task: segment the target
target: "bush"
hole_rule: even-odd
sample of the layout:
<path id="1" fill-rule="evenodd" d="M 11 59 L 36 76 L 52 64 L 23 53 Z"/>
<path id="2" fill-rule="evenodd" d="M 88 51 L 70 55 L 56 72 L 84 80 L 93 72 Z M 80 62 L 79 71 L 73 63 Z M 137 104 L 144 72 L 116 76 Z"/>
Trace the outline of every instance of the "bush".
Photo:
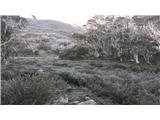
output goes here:
<path id="1" fill-rule="evenodd" d="M 43 50 L 46 51 L 51 50 L 51 46 L 48 44 L 44 42 L 41 42 L 39 46 L 38 47 L 39 50 Z"/>
<path id="2" fill-rule="evenodd" d="M 118 69 L 116 73 L 116 70 L 111 72 L 111 71 L 106 72 L 105 75 L 101 74 L 99 76 L 96 72 L 94 73 L 86 73 L 71 71 L 73 72 L 66 72 L 60 73 L 61 77 L 65 79 L 69 84 L 73 84 L 77 86 L 83 86 L 88 88 L 93 92 L 96 97 L 103 98 L 103 100 L 104 100 L 102 104 L 111 104 L 107 102 L 108 98 L 112 100 L 112 104 L 120 104 L 124 105 L 128 104 L 132 105 L 137 104 L 145 104 L 143 105 L 150 104 L 148 105 L 155 104 L 160 104 L 160 91 L 159 76 L 158 74 L 154 74 L 147 72 L 133 73 L 135 72 L 129 72 L 125 70 L 119 69 Z"/>
<path id="3" fill-rule="evenodd" d="M 26 48 L 27 49 L 23 49 L 19 51 L 17 52 L 19 52 L 19 56 L 23 56 L 28 57 L 29 55 L 29 57 L 34 55 L 34 53 L 32 49 Z"/>
<path id="4" fill-rule="evenodd" d="M 30 75 L 21 76 L 17 76 L 17 77 L 7 81 L 3 80 L 2 83 L 2 93 L 1 100 L 2 104 L 13 104 L 17 105 L 26 104 L 44 104 L 52 98 L 53 99 L 55 99 L 58 95 L 56 94 L 62 94 L 66 91 L 67 85 L 68 84 L 59 78 L 60 77 L 54 76 L 51 77 L 47 75 L 32 75 L 28 74 Z M 56 91 L 59 91 L 59 93 L 56 93 Z"/>
<path id="5" fill-rule="evenodd" d="M 88 49 L 82 46 L 76 46 L 76 47 L 64 50 L 60 55 L 61 58 L 66 59 L 73 59 L 71 60 L 76 59 L 87 59 L 88 51 Z"/>
<path id="6" fill-rule="evenodd" d="M 85 39 L 87 37 L 83 34 L 79 33 L 73 33 L 72 37 L 76 39 L 82 40 L 80 39 Z"/>

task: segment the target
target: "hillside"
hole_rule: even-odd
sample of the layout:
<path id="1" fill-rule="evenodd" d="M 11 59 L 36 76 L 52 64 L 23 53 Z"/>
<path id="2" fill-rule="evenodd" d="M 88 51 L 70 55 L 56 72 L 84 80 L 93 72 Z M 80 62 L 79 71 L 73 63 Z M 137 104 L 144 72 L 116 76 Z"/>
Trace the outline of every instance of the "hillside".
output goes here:
<path id="1" fill-rule="evenodd" d="M 12 44 L 14 51 L 13 49 L 13 54 L 15 54 L 15 57 L 28 57 L 41 56 L 49 54 L 53 56 L 56 56 L 56 53 L 61 51 L 64 47 L 67 47 L 74 46 L 76 43 L 71 37 L 74 32 L 77 32 L 84 33 L 84 29 L 80 27 L 74 26 L 64 23 L 58 21 L 50 20 L 40 20 L 26 19 L 27 23 L 23 29 L 17 30 L 12 38 L 13 39 L 15 39 L 8 44 Z"/>
<path id="2" fill-rule="evenodd" d="M 1 68 L 1 92 L 2 104 L 27 105 L 85 105 L 135 105 L 149 105 L 160 104 L 160 47 L 160 31 L 160 16 L 110 16 L 96 15 L 86 23 L 85 28 L 83 28 L 52 20 L 38 20 L 23 18 L 19 16 L 2 16 L 1 19 L 1 34 L 2 61 Z"/>

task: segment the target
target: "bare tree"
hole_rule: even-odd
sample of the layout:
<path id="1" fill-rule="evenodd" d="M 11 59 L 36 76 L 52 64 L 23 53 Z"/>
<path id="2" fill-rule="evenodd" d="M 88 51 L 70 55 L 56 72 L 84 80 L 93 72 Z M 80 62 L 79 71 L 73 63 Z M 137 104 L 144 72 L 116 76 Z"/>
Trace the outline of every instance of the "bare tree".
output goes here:
<path id="1" fill-rule="evenodd" d="M 15 32 L 20 29 L 24 28 L 27 22 L 27 20 L 26 19 L 19 16 L 1 16 L 1 62 L 4 63 L 8 63 L 9 61 L 9 57 L 12 56 L 13 49 L 12 48 L 14 47 L 10 46 L 11 41 L 12 43 L 13 41 L 15 36 Z"/>

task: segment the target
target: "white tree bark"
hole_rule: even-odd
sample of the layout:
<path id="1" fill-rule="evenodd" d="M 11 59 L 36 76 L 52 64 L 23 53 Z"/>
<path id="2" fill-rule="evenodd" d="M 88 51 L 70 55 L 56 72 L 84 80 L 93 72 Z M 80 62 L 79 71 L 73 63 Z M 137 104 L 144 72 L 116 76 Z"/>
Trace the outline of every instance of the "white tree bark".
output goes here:
<path id="1" fill-rule="evenodd" d="M 140 63 L 138 59 L 138 54 L 134 54 L 134 57 L 135 61 L 137 64 Z"/>

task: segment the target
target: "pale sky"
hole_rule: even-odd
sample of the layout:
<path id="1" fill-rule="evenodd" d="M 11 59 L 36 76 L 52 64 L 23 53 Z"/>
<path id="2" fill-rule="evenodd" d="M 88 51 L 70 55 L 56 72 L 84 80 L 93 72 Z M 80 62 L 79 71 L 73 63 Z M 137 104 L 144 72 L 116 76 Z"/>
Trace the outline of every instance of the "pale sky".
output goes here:
<path id="1" fill-rule="evenodd" d="M 57 20 L 68 23 L 81 25 L 85 24 L 88 19 L 93 17 L 95 15 L 129 15 L 138 14 L 146 15 L 155 14 L 159 14 L 159 4 L 155 2 L 146 0 L 145 1 L 139 0 L 132 0 L 134 1 L 128 0 L 24 0 L 3 0 L 2 2 L 1 0 L 0 12 L 1 16 L 6 14 L 11 15 L 20 15 L 24 17 L 31 17 L 31 15 L 35 15 L 38 19 L 50 19 Z"/>

